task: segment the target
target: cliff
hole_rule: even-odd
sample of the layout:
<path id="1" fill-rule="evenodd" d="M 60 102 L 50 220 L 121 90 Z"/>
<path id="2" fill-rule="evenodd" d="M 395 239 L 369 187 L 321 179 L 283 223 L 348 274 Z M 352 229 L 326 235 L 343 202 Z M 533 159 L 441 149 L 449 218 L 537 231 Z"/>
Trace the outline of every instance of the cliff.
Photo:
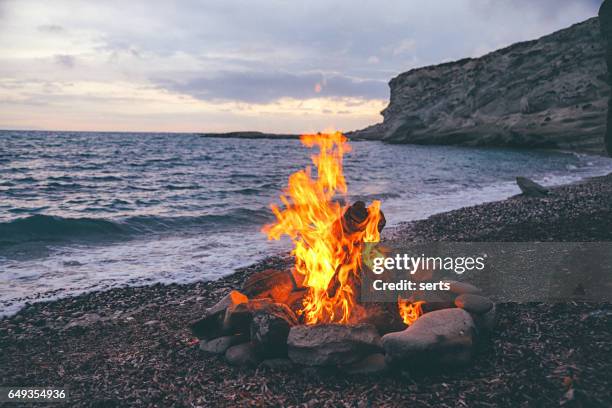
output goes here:
<path id="1" fill-rule="evenodd" d="M 377 139 L 397 143 L 474 145 L 520 147 L 542 147 L 603 152 L 608 102 L 610 96 L 605 48 L 598 21 L 596 17 L 533 41 L 518 43 L 477 58 L 469 58 L 439 65 L 415 69 L 399 75 L 390 81 L 390 103 L 382 112 L 384 122 L 349 134 L 353 138 Z"/>
<path id="2" fill-rule="evenodd" d="M 601 6 L 599 11 L 599 15 L 601 31 L 604 42 L 606 59 L 608 70 L 608 83 L 612 84 L 612 1 L 609 0 L 605 0 Z M 607 127 L 605 135 L 605 143 L 608 154 L 612 157 L 612 95 L 611 95 L 608 106 Z"/>

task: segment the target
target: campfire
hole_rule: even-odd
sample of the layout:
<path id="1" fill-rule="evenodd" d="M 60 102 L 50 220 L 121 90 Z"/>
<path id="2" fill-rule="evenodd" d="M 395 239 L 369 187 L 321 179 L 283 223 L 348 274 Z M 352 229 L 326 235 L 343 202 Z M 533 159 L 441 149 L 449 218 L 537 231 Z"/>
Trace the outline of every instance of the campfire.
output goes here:
<path id="1" fill-rule="evenodd" d="M 471 357 L 473 340 L 478 331 L 490 330 L 494 322 L 494 308 L 491 302 L 478 294 L 479 289 L 465 283 L 453 282 L 447 297 L 428 299 L 427 294 L 416 294 L 409 299 L 399 298 L 397 304 L 360 303 L 361 279 L 373 250 L 386 223 L 380 201 L 374 201 L 368 205 L 360 200 L 349 205 L 347 185 L 343 171 L 343 156 L 352 149 L 343 133 L 303 135 L 300 142 L 307 147 L 319 151 L 311 157 L 313 165 L 290 175 L 287 187 L 280 196 L 281 205 L 271 204 L 276 220 L 262 229 L 269 239 L 277 240 L 286 235 L 292 240 L 293 267 L 285 270 L 265 270 L 249 277 L 240 291 L 232 291 L 191 325 L 192 332 L 201 340 L 201 348 L 206 352 L 224 355 L 232 364 L 253 364 L 281 359 L 290 364 L 345 367 L 350 372 L 379 371 L 388 365 L 434 357 L 441 362 L 463 362 Z"/>
<path id="2" fill-rule="evenodd" d="M 340 132 L 324 135 L 304 135 L 301 139 L 302 143 L 309 147 L 319 146 L 319 154 L 311 158 L 317 171 L 314 177 L 310 167 L 290 175 L 288 187 L 281 197 L 284 209 L 272 204 L 272 210 L 278 220 L 273 224 L 268 225 L 263 229 L 269 238 L 278 240 L 283 234 L 289 236 L 294 243 L 295 270 L 302 278 L 303 285 L 309 289 L 298 314 L 303 315 L 305 324 L 354 322 L 364 314 L 356 300 L 359 291 L 360 271 L 362 264 L 362 253 L 365 242 L 379 242 L 380 233 L 385 224 L 385 219 L 380 207 L 380 201 L 375 201 L 368 207 L 360 201 L 351 206 L 341 204 L 336 199 L 339 194 L 346 197 L 347 187 L 343 172 L 343 154 L 351 150 L 346 138 Z"/>

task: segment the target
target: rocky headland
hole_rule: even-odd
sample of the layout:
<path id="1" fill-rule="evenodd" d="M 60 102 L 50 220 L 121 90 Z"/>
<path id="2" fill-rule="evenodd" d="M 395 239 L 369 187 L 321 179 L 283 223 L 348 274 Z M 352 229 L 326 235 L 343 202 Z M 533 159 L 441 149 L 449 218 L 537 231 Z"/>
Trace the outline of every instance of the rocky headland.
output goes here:
<path id="1" fill-rule="evenodd" d="M 349 134 L 351 138 L 379 140 L 396 143 L 543 148 L 552 148 L 603 153 L 610 93 L 608 71 L 606 63 L 606 42 L 600 28 L 600 19 L 595 17 L 588 20 L 533 41 L 521 42 L 476 58 L 468 58 L 453 62 L 414 69 L 401 74 L 390 81 L 390 103 L 382 112 L 384 122 Z"/>

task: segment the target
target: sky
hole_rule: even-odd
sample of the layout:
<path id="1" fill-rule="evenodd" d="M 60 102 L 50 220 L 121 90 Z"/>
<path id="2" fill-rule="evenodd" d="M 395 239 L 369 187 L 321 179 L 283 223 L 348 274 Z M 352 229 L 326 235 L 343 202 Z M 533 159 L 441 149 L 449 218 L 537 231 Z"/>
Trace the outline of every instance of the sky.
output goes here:
<path id="1" fill-rule="evenodd" d="M 388 104 L 390 78 L 410 69 L 467 57 L 476 57 L 518 41 L 533 39 L 595 16 L 602 0 L 386 0 L 364 1 L 336 0 L 251 0 L 165 1 L 145 0 L 67 1 L 0 0 L 0 129 L 190 132 L 216 132 L 250 130 L 281 133 L 314 132 L 327 129 L 354 130 L 382 121 L 380 111 Z"/>

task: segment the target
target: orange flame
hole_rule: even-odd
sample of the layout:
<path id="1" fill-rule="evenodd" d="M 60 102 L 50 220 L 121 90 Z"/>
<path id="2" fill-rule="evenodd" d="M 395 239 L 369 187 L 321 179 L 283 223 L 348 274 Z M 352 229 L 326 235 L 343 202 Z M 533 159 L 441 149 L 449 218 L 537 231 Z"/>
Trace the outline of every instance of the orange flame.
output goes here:
<path id="1" fill-rule="evenodd" d="M 418 301 L 413 303 L 407 300 L 402 299 L 398 297 L 398 307 L 399 313 L 402 318 L 404 323 L 409 326 L 415 321 L 422 315 L 422 304 L 426 303 L 423 301 Z"/>
<path id="2" fill-rule="evenodd" d="M 281 209 L 276 205 L 270 205 L 277 221 L 262 228 L 269 238 L 277 240 L 283 235 L 288 235 L 294 244 L 295 270 L 304 276 L 303 284 L 310 289 L 304 299 L 302 313 L 307 324 L 324 323 L 349 323 L 356 305 L 357 285 L 360 281 L 359 275 L 363 242 L 378 242 L 380 238 L 378 226 L 381 217 L 379 201 L 374 201 L 367 211 L 366 219 L 349 229 L 343 223 L 343 216 L 348 207 L 334 200 L 337 194 L 347 195 L 346 181 L 343 174 L 343 155 L 351 150 L 346 137 L 338 131 L 331 134 L 303 135 L 300 141 L 309 148 L 319 147 L 319 154 L 311 157 L 316 169 L 316 177 L 312 176 L 310 167 L 293 173 L 289 178 L 288 186 L 280 197 L 285 209 Z"/>

